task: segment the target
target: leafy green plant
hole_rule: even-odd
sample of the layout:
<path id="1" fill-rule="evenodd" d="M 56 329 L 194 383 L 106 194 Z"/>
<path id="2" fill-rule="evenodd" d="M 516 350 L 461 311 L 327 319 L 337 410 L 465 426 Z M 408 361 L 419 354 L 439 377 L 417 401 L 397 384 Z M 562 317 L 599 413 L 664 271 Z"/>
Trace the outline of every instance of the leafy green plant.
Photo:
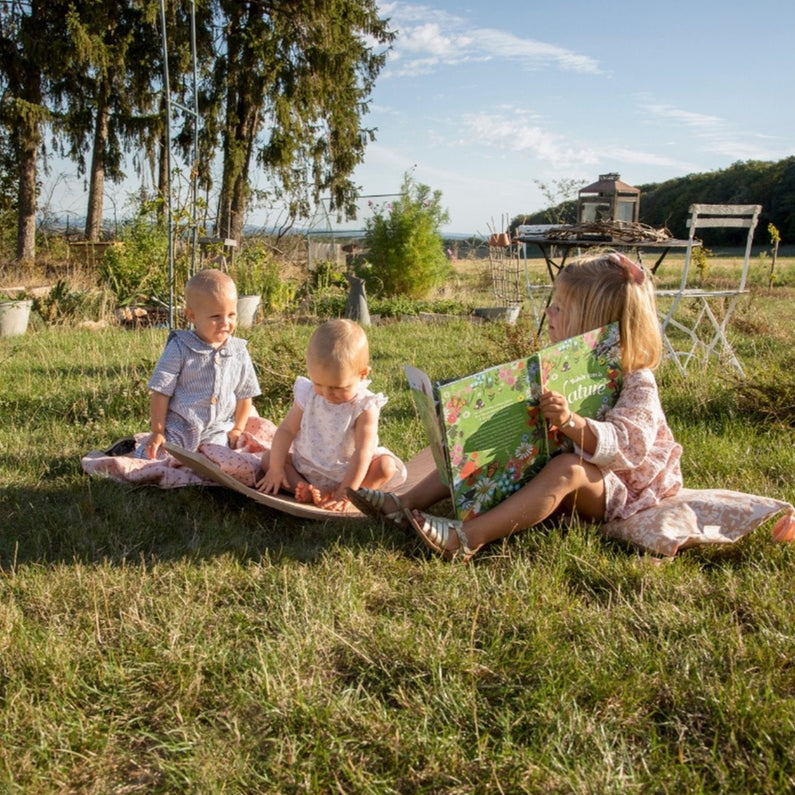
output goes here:
<path id="1" fill-rule="evenodd" d="M 703 286 L 705 283 L 709 273 L 709 258 L 712 254 L 711 250 L 703 246 L 698 247 L 694 247 L 691 252 L 692 262 L 696 269 L 700 285 Z"/>
<path id="2" fill-rule="evenodd" d="M 772 287 L 776 265 L 778 257 L 779 248 L 781 241 L 781 236 L 779 230 L 773 223 L 768 223 L 768 229 L 772 250 L 772 258 L 768 280 L 768 288 Z"/>
<path id="3" fill-rule="evenodd" d="M 274 260 L 264 241 L 254 240 L 247 243 L 231 268 L 230 273 L 236 284 L 238 295 L 259 295 L 265 307 L 275 312 L 285 311 L 294 302 L 299 288 L 298 284 L 282 278 L 279 266 Z"/>
<path id="4" fill-rule="evenodd" d="M 46 295 L 34 301 L 34 307 L 44 320 L 49 323 L 61 323 L 73 320 L 93 319 L 101 318 L 104 312 L 108 296 L 107 292 L 100 290 L 73 289 L 66 280 L 60 279 L 50 290 Z"/>
<path id="5" fill-rule="evenodd" d="M 365 247 L 371 269 L 363 269 L 360 273 L 368 282 L 377 279 L 386 295 L 404 294 L 416 298 L 424 297 L 436 286 L 443 282 L 450 272 L 450 265 L 445 253 L 440 227 L 450 219 L 447 211 L 441 207 L 441 191 L 431 191 L 429 186 L 417 183 L 407 172 L 398 199 L 383 205 L 372 205 L 373 216 L 365 220 Z"/>
<path id="6" fill-rule="evenodd" d="M 135 216 L 121 228 L 119 237 L 122 245 L 108 247 L 98 267 L 99 275 L 115 295 L 120 306 L 149 302 L 154 296 L 164 300 L 168 295 L 168 235 L 161 219 L 157 218 L 155 202 L 145 202 Z"/>

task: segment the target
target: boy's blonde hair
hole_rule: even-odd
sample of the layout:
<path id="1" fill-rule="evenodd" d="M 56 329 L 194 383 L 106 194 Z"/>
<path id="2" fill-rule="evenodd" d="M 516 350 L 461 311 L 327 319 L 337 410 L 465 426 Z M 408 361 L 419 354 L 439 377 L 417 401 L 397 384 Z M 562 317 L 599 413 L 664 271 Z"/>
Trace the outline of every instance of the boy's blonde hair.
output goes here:
<path id="1" fill-rule="evenodd" d="M 333 366 L 343 370 L 359 373 L 369 370 L 369 344 L 366 334 L 357 322 L 347 319 L 333 319 L 324 323 L 315 330 L 309 341 L 306 357 L 308 365 Z"/>
<path id="2" fill-rule="evenodd" d="M 192 301 L 199 295 L 215 297 L 237 295 L 236 285 L 229 275 L 217 269 L 202 269 L 189 278 L 185 285 L 185 302 L 189 307 Z"/>
<path id="3" fill-rule="evenodd" d="M 555 293 L 565 306 L 568 328 L 564 330 L 565 336 L 573 336 L 612 322 L 619 322 L 622 354 L 622 366 L 627 372 L 643 368 L 656 369 L 662 358 L 662 338 L 652 277 L 642 266 L 615 251 L 578 257 L 565 266 L 555 280 Z"/>

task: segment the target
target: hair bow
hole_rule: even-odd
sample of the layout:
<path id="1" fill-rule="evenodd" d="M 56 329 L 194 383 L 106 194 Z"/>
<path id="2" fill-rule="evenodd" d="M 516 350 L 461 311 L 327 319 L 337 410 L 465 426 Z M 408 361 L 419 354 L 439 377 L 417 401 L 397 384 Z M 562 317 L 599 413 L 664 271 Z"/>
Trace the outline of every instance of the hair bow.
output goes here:
<path id="1" fill-rule="evenodd" d="M 642 284 L 645 278 L 645 274 L 643 268 L 623 254 L 619 252 L 611 252 L 608 256 L 610 260 L 625 270 L 633 281 L 638 284 Z"/>

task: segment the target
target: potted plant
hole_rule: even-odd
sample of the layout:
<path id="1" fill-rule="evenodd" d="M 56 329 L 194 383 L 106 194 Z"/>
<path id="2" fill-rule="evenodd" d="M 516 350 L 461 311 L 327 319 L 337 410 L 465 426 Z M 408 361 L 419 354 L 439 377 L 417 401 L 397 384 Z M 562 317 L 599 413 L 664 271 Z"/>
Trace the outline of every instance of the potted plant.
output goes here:
<path id="1" fill-rule="evenodd" d="M 248 246 L 235 261 L 230 268 L 230 275 L 235 282 L 238 294 L 238 328 L 248 328 L 254 323 L 258 309 L 264 298 L 271 292 L 275 276 L 274 268 L 266 253 L 257 246 Z"/>

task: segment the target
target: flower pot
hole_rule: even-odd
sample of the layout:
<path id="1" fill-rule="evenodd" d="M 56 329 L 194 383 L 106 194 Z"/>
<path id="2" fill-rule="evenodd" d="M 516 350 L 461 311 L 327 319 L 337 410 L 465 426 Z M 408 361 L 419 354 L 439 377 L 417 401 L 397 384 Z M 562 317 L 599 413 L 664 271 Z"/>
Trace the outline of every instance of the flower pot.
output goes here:
<path id="1" fill-rule="evenodd" d="M 254 323 L 261 299 L 261 295 L 243 295 L 238 297 L 237 306 L 237 327 L 243 329 L 250 328 Z"/>
<path id="2" fill-rule="evenodd" d="M 515 324 L 519 314 L 520 308 L 519 304 L 514 306 L 496 307 L 483 307 L 474 309 L 475 315 L 491 321 L 503 321 L 509 324 Z"/>
<path id="3" fill-rule="evenodd" d="M 0 337 L 7 337 L 25 334 L 28 324 L 31 309 L 33 301 L 25 299 L 23 300 L 9 300 L 0 302 Z"/>
<path id="4" fill-rule="evenodd" d="M 511 242 L 509 234 L 505 233 L 495 233 L 490 236 L 489 241 L 489 245 L 492 247 L 502 247 L 509 246 Z"/>

